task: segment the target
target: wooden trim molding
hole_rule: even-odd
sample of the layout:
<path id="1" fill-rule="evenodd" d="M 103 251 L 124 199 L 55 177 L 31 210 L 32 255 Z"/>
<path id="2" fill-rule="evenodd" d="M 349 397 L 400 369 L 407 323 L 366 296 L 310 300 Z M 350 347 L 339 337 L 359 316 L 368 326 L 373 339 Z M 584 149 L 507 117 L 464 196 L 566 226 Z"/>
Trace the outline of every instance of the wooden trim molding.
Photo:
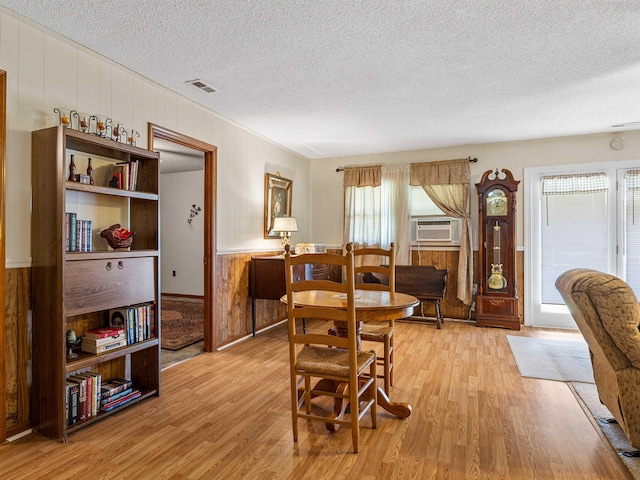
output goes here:
<path id="1" fill-rule="evenodd" d="M 216 318 L 214 310 L 214 301 L 217 289 L 216 278 L 216 263 L 215 259 L 216 245 L 216 209 L 217 187 L 217 147 L 185 135 L 157 125 L 148 123 L 148 139 L 149 149 L 153 150 L 153 138 L 159 138 L 203 152 L 205 165 L 204 178 L 204 259 L 204 299 L 205 307 L 204 336 L 204 350 L 208 352 L 214 351 L 217 345 L 216 332 Z"/>
<path id="2" fill-rule="evenodd" d="M 4 366 L 6 365 L 5 358 L 6 345 L 5 332 L 5 312 L 6 278 L 5 227 L 6 186 L 5 173 L 6 135 L 6 72 L 0 69 L 0 444 L 6 440 L 6 390 L 5 386 L 6 380 Z"/>

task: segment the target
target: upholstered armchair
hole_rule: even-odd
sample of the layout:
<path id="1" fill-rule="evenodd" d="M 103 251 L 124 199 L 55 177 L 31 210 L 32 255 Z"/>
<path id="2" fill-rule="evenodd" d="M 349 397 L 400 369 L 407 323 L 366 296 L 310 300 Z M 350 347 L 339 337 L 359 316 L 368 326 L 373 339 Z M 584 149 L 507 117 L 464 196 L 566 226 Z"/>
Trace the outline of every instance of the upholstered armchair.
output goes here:
<path id="1" fill-rule="evenodd" d="M 612 275 L 588 269 L 572 269 L 563 274 L 556 280 L 556 287 L 560 292 L 589 347 L 596 385 L 600 400 L 616 419 L 634 448 L 640 449 L 640 305 L 631 287 L 622 280 Z"/>

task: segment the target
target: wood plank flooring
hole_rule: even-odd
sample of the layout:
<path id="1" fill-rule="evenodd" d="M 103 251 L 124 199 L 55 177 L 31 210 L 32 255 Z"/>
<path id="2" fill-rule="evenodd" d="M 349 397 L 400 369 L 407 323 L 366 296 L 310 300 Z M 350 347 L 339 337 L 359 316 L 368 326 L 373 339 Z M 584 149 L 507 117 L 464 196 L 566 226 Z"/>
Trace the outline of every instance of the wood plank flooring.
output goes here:
<path id="1" fill-rule="evenodd" d="M 326 479 L 625 479 L 630 477 L 612 449 L 583 411 L 565 383 L 520 377 L 505 336 L 522 335 L 568 338 L 577 334 L 526 328 L 520 332 L 477 327 L 470 323 L 446 321 L 442 330 L 436 330 L 434 325 L 398 322 L 396 333 L 396 384 L 392 391 L 392 399 L 410 402 L 414 411 L 409 419 L 399 420 L 382 411 L 376 431 L 370 428 L 370 419 L 364 417 L 359 455 L 352 454 L 350 433 L 347 428 L 330 435 L 321 424 L 300 422 L 300 442 L 293 443 L 290 421 L 286 330 L 284 324 L 220 352 L 203 354 L 162 372 L 162 397 L 151 399 L 70 435 L 66 445 L 32 434 L 0 447 L 0 478 L 25 479 L 109 478 L 164 479 L 284 479 L 303 478 Z M 314 323 L 311 328 L 326 328 Z"/>

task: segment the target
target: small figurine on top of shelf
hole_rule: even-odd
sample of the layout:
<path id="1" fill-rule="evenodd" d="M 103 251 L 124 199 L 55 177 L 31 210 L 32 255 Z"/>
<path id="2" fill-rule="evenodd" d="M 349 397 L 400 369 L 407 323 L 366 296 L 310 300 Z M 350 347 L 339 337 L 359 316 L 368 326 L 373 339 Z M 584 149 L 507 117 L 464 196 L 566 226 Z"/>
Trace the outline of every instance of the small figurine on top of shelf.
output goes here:
<path id="1" fill-rule="evenodd" d="M 53 109 L 54 113 L 57 113 L 59 118 L 59 125 L 65 126 L 66 127 L 70 127 L 71 123 L 71 120 L 68 112 L 64 110 L 59 109 L 57 107 Z"/>
<path id="2" fill-rule="evenodd" d="M 112 129 L 112 139 L 118 142 L 120 142 L 122 137 L 123 138 L 125 139 L 128 138 L 127 132 L 124 128 L 123 124 L 119 123 L 117 123 Z"/>
<path id="3" fill-rule="evenodd" d="M 130 133 L 127 136 L 127 143 L 132 146 L 136 146 L 136 138 L 140 137 L 140 135 L 138 131 L 132 129 Z"/>

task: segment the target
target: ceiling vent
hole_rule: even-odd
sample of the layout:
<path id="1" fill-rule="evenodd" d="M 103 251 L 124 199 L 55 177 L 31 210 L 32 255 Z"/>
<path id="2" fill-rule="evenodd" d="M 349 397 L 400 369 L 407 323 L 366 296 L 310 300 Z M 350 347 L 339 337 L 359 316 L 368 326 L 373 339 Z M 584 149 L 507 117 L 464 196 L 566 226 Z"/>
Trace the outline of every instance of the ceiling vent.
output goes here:
<path id="1" fill-rule="evenodd" d="M 218 91 L 217 90 L 204 83 L 203 81 L 199 79 L 194 79 L 196 80 L 191 80 L 184 83 L 186 83 L 190 84 L 206 93 L 215 93 Z"/>

